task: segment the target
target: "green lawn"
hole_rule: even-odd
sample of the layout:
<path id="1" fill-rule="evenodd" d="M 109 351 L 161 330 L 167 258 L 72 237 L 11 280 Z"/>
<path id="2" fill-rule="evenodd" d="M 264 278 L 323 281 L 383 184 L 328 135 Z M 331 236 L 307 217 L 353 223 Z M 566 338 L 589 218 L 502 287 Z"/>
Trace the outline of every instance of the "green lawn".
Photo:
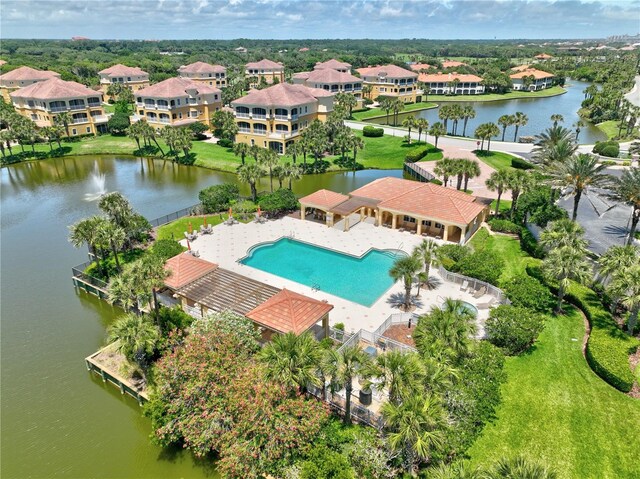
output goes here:
<path id="1" fill-rule="evenodd" d="M 386 117 L 386 111 L 379 108 L 372 108 L 365 111 L 357 112 L 353 113 L 354 120 L 361 121 L 377 117 Z M 436 103 L 428 102 L 422 102 L 418 103 L 405 105 L 405 106 L 401 113 L 404 113 L 412 111 L 423 110 L 437 107 Z M 392 117 L 392 113 L 390 112 L 389 116 Z"/>
<path id="2" fill-rule="evenodd" d="M 184 232 L 188 230 L 188 224 L 191 223 L 193 229 L 199 232 L 200 226 L 204 224 L 204 217 L 188 216 L 189 217 L 184 217 L 162 226 L 157 229 L 157 239 L 174 239 L 179 241 L 184 239 Z M 228 214 L 218 215 L 206 215 L 207 224 L 214 226 L 220 224 L 228 218 Z"/>
<path id="3" fill-rule="evenodd" d="M 512 159 L 517 158 L 513 155 L 504 152 L 494 151 L 481 151 L 475 150 L 474 153 L 478 158 L 480 160 L 490 166 L 496 170 L 500 170 L 504 169 L 509 170 L 513 170 L 511 163 Z"/>
<path id="4" fill-rule="evenodd" d="M 561 478 L 606 478 L 639 477 L 640 465 L 636 440 L 640 421 L 640 402 L 621 393 L 610 386 L 592 372 L 582 354 L 582 341 L 585 331 L 582 316 L 573 308 L 567 307 L 567 315 L 549 318 L 543 331 L 531 352 L 522 356 L 507 358 L 506 365 L 508 380 L 502 387 L 503 400 L 496 412 L 496 420 L 485 427 L 483 433 L 468 452 L 472 465 L 488 465 L 503 456 L 523 455 L 537 460 L 541 459 L 555 469 Z M 470 241 L 474 248 L 489 248 L 505 259 L 506 267 L 501 278 L 502 284 L 515 275 L 524 272 L 526 265 L 540 262 L 522 252 L 517 239 L 499 235 L 490 236 L 485 232 L 480 232 Z"/>
<path id="5" fill-rule="evenodd" d="M 565 89 L 559 86 L 555 86 L 544 90 L 531 92 L 521 91 L 513 91 L 503 94 L 490 93 L 478 95 L 457 95 L 453 96 L 449 95 L 441 95 L 429 94 L 426 99 L 430 102 L 454 102 L 469 101 L 480 102 L 532 98 L 542 98 L 560 95 L 566 93 Z"/>
<path id="6" fill-rule="evenodd" d="M 608 139 L 617 139 L 620 141 L 629 141 L 640 137 L 640 131 L 637 127 L 633 129 L 632 135 L 625 135 L 626 131 L 626 124 L 623 128 L 622 133 L 623 137 L 618 139 L 618 135 L 620 122 L 615 120 L 610 120 L 597 124 L 596 127 L 601 131 L 606 134 Z"/>

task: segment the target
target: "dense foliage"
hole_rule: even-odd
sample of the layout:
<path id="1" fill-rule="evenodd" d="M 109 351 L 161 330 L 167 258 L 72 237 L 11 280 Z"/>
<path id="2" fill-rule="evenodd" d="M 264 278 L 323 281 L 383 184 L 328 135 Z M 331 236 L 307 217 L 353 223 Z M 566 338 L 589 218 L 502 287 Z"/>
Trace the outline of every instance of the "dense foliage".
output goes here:
<path id="1" fill-rule="evenodd" d="M 537 338 L 543 327 L 545 317 L 541 314 L 524 307 L 506 305 L 502 305 L 491 310 L 485 326 L 488 340 L 493 344 L 501 348 L 509 355 L 517 355 L 527 351 Z"/>
<path id="2" fill-rule="evenodd" d="M 288 189 L 280 189 L 271 193 L 267 193 L 259 197 L 258 202 L 259 205 L 264 212 L 274 214 L 278 214 L 289 211 L 295 210 L 298 206 L 298 200 L 294 193 Z"/>
<path id="3" fill-rule="evenodd" d="M 368 137 L 382 137 L 384 133 L 384 129 L 371 126 L 365 126 L 363 129 L 363 136 Z"/>
<path id="4" fill-rule="evenodd" d="M 460 274 L 478 279 L 494 285 L 497 285 L 504 266 L 504 260 L 494 252 L 486 250 L 479 250 L 465 256 L 452 266 L 451 270 Z"/>
<path id="5" fill-rule="evenodd" d="M 509 279 L 507 283 L 503 285 L 503 289 L 510 301 L 515 306 L 526 308 L 542 313 L 546 312 L 550 312 L 554 305 L 554 299 L 548 288 L 538 280 L 526 274 L 521 274 Z"/>
<path id="6" fill-rule="evenodd" d="M 175 256 L 185 251 L 187 249 L 175 240 L 171 239 L 159 239 L 161 240 L 156 240 L 151 249 L 151 252 L 161 258 L 165 261 L 170 258 Z"/>
<path id="7" fill-rule="evenodd" d="M 199 193 L 198 197 L 203 206 L 205 213 L 217 213 L 225 211 L 235 202 L 239 199 L 239 187 L 235 184 L 230 184 L 226 184 L 214 185 L 203 189 Z"/>
<path id="8" fill-rule="evenodd" d="M 512 234 L 519 234 L 522 228 L 521 226 L 511 221 L 504 219 L 496 218 L 492 218 L 488 223 L 492 231 L 505 233 Z"/>
<path id="9" fill-rule="evenodd" d="M 620 151 L 620 144 L 616 141 L 610 140 L 612 141 L 598 141 L 594 146 L 592 151 L 603 156 L 614 158 L 618 158 Z"/>

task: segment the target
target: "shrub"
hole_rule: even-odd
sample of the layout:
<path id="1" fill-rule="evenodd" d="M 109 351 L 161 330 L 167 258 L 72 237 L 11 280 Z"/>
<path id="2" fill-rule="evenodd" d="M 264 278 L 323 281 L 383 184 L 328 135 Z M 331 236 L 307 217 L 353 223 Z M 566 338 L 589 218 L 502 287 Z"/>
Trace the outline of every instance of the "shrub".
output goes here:
<path id="1" fill-rule="evenodd" d="M 175 256 L 185 251 L 187 249 L 176 241 L 172 239 L 161 239 L 156 241 L 151 249 L 152 253 L 160 257 L 165 261 L 170 258 Z"/>
<path id="2" fill-rule="evenodd" d="M 280 189 L 271 193 L 265 194 L 258 199 L 258 203 L 262 210 L 269 213 L 276 214 L 297 209 L 298 207 L 298 201 L 295 195 L 291 190 L 285 189 Z"/>
<path id="3" fill-rule="evenodd" d="M 485 325 L 485 329 L 489 341 L 496 346 L 502 348 L 508 355 L 518 355 L 530 348 L 537 338 L 543 327 L 544 321 L 544 315 L 527 308 L 516 306 L 506 305 L 502 305 L 491 310 Z"/>
<path id="4" fill-rule="evenodd" d="M 487 282 L 496 286 L 500 276 L 504 268 L 504 260 L 492 251 L 484 250 L 480 250 L 472 253 L 466 256 L 459 261 L 452 267 L 452 271 Z"/>
<path id="5" fill-rule="evenodd" d="M 233 212 L 235 216 L 242 220 L 247 220 L 252 214 L 256 212 L 257 208 L 256 204 L 249 200 L 244 200 L 233 205 Z"/>
<path id="6" fill-rule="evenodd" d="M 239 197 L 239 189 L 237 185 L 231 184 L 223 184 L 208 187 L 200 191 L 198 197 L 203 206 L 205 213 L 215 213 L 227 210 L 233 202 L 237 201 Z"/>
<path id="7" fill-rule="evenodd" d="M 121 136 L 125 134 L 126 130 L 130 125 L 129 115 L 125 113 L 115 112 L 107 122 L 107 126 L 110 133 L 115 136 Z"/>
<path id="8" fill-rule="evenodd" d="M 543 258 L 545 254 L 543 249 L 539 246 L 537 241 L 534 235 L 525 227 L 521 229 L 520 234 L 520 243 L 522 250 L 529 254 L 531 256 L 539 259 Z"/>
<path id="9" fill-rule="evenodd" d="M 513 234 L 519 234 L 522 228 L 521 226 L 511 221 L 496 218 L 492 218 L 488 223 L 492 231 Z"/>
<path id="10" fill-rule="evenodd" d="M 234 143 L 233 140 L 224 138 L 220 138 L 222 139 L 219 139 L 217 145 L 224 148 L 232 148 Z"/>
<path id="11" fill-rule="evenodd" d="M 368 137 L 382 137 L 384 134 L 384 129 L 382 128 L 378 128 L 371 126 L 365 126 L 363 129 L 363 136 Z"/>
<path id="12" fill-rule="evenodd" d="M 592 152 L 608 157 L 617 158 L 620 150 L 619 143 L 615 141 L 604 141 L 602 142 L 596 142 L 593 148 Z"/>
<path id="13" fill-rule="evenodd" d="M 343 479 L 353 479 L 355 476 L 346 456 L 343 455 L 336 451 L 333 451 L 326 447 L 314 448 L 308 458 L 301 464 L 300 475 L 300 479 L 313 479 L 320 478 Z"/>
<path id="14" fill-rule="evenodd" d="M 442 181 L 436 178 L 432 179 L 429 181 L 434 184 L 441 185 L 442 185 Z"/>
<path id="15" fill-rule="evenodd" d="M 532 164 L 527 161 L 516 157 L 511 159 L 511 165 L 513 168 L 527 170 L 533 169 L 534 167 Z"/>
<path id="16" fill-rule="evenodd" d="M 194 138 L 199 139 L 204 139 L 205 137 L 204 132 L 208 131 L 208 127 L 204 125 L 205 124 L 199 122 L 195 122 L 188 125 L 187 127 L 193 134 Z"/>
<path id="17" fill-rule="evenodd" d="M 410 163 L 414 163 L 425 157 L 429 152 L 431 148 L 424 146 L 426 147 L 417 148 L 412 151 L 405 156 L 405 161 Z"/>
<path id="18" fill-rule="evenodd" d="M 554 306 L 555 302 L 553 295 L 549 291 L 548 287 L 535 278 L 526 274 L 521 274 L 511 279 L 508 283 L 504 285 L 504 291 L 511 302 L 513 306 L 525 308 L 540 312 L 550 312 Z"/>
<path id="19" fill-rule="evenodd" d="M 158 322 L 164 337 L 171 331 L 176 330 L 184 330 L 190 326 L 194 322 L 195 318 L 183 311 L 180 306 L 176 306 L 172 308 L 163 307 L 159 309 Z"/>
<path id="20" fill-rule="evenodd" d="M 441 246 L 436 250 L 436 254 L 439 260 L 443 261 L 442 260 L 447 258 L 456 263 L 471 253 L 469 247 L 456 244 L 447 244 Z"/>
<path id="21" fill-rule="evenodd" d="M 612 160 L 604 160 L 599 163 L 606 166 L 613 166 L 617 165 L 617 162 Z"/>

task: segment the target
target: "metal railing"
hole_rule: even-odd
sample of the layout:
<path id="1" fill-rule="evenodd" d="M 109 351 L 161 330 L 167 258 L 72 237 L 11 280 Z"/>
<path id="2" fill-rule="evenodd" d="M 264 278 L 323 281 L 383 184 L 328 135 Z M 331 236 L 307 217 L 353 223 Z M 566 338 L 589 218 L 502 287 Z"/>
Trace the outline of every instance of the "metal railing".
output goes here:
<path id="1" fill-rule="evenodd" d="M 72 268 L 72 273 L 73 277 L 80 279 L 85 282 L 91 285 L 101 289 L 106 290 L 108 286 L 108 283 L 100 279 L 85 273 L 85 271 L 89 266 L 93 264 L 93 261 L 88 261 L 83 263 Z"/>
<path id="2" fill-rule="evenodd" d="M 439 266 L 438 271 L 442 278 L 446 281 L 461 285 L 466 281 L 471 289 L 476 290 L 476 291 L 482 288 L 486 288 L 486 294 L 492 295 L 502 303 L 508 304 L 509 301 L 503 291 L 495 286 L 483 281 L 446 270 L 443 266 Z"/>
<path id="3" fill-rule="evenodd" d="M 413 313 L 394 313 L 389 316 L 373 333 L 375 335 L 383 336 L 386 331 L 392 326 L 397 324 L 401 324 L 408 323 L 410 318 L 415 324 L 420 316 Z"/>
<path id="4" fill-rule="evenodd" d="M 193 205 L 157 218 L 150 221 L 151 227 L 157 227 L 166 224 L 183 217 L 193 215 L 200 206 L 199 202 L 198 204 Z"/>
<path id="5" fill-rule="evenodd" d="M 405 171 L 409 173 L 412 176 L 424 182 L 428 182 L 436 178 L 434 175 L 425 169 L 415 164 L 416 163 L 405 162 L 404 167 Z"/>
<path id="6" fill-rule="evenodd" d="M 353 397 L 351 402 L 350 415 L 355 421 L 365 424 L 380 430 L 384 427 L 384 422 L 382 416 L 377 414 L 355 402 L 358 397 L 352 394 Z M 312 386 L 307 386 L 307 392 L 327 403 L 335 410 L 345 414 L 346 412 L 346 399 L 337 394 L 331 394 L 327 388 L 325 395 L 323 398 L 322 389 Z"/>
<path id="7" fill-rule="evenodd" d="M 396 350 L 407 353 L 412 352 L 416 352 L 416 349 L 412 347 L 389 338 L 385 337 L 381 334 L 361 329 L 345 342 L 343 344 L 338 350 L 357 344 L 362 341 L 381 348 L 386 351 L 387 349 Z"/>

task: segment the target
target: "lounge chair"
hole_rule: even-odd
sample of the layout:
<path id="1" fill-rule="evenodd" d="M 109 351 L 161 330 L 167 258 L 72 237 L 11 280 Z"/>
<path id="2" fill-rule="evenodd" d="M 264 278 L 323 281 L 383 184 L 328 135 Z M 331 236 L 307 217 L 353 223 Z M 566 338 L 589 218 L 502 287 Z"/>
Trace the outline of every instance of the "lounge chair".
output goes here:
<path id="1" fill-rule="evenodd" d="M 474 293 L 473 292 L 473 297 L 477 299 L 486 294 L 487 290 L 488 289 L 484 286 L 481 287 L 481 288 Z"/>
<path id="2" fill-rule="evenodd" d="M 460 291 L 465 292 L 467 291 L 469 285 L 467 280 L 464 280 L 460 288 Z"/>

